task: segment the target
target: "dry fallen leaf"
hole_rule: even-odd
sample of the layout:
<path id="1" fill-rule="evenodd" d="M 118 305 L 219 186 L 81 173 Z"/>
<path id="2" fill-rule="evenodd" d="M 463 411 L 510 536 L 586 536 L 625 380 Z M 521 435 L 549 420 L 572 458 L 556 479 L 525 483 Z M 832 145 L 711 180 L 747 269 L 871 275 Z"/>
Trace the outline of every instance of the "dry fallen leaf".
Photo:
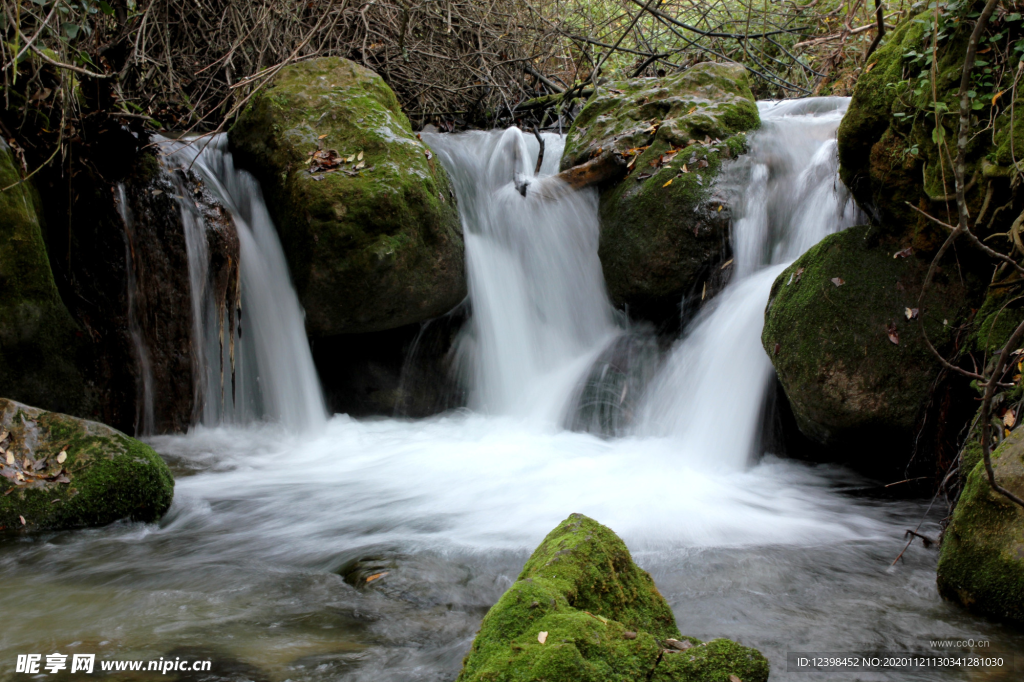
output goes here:
<path id="1" fill-rule="evenodd" d="M 696 105 L 687 112 L 687 115 L 693 114 L 697 109 Z"/>
<path id="2" fill-rule="evenodd" d="M 734 674 L 730 674 L 728 680 L 729 678 L 729 682 L 743 682 L 741 678 L 740 678 Z"/>
<path id="3" fill-rule="evenodd" d="M 15 461 L 14 455 L 10 452 L 8 452 L 6 458 L 6 464 L 9 465 L 13 465 Z"/>
<path id="4" fill-rule="evenodd" d="M 672 184 L 672 179 L 670 179 L 665 183 L 664 183 L 662 187 L 667 187 Z"/>
<path id="5" fill-rule="evenodd" d="M 891 323 L 887 327 L 887 335 L 889 340 L 895 345 L 899 345 L 899 334 L 895 324 Z"/>
<path id="6" fill-rule="evenodd" d="M 681 169 L 681 172 L 684 173 L 690 173 L 686 164 L 684 164 Z"/>
<path id="7" fill-rule="evenodd" d="M 25 516 L 19 516 L 20 521 L 23 526 L 26 525 L 26 521 L 24 517 Z"/>
<path id="8" fill-rule="evenodd" d="M 1011 409 L 1007 409 L 1003 416 L 1003 424 L 1007 427 L 1012 428 L 1014 425 L 1016 420 L 1015 417 L 1015 412 Z"/>
<path id="9" fill-rule="evenodd" d="M 381 573 L 374 574 L 366 578 L 366 583 L 369 584 L 369 583 L 384 577 L 389 573 L 387 572 L 379 572 Z"/>
<path id="10" fill-rule="evenodd" d="M 1005 90 L 999 92 L 993 96 L 991 102 L 992 106 L 995 106 L 996 102 L 1005 92 Z"/>
<path id="11" fill-rule="evenodd" d="M 365 152 L 361 151 L 357 153 L 356 160 L 362 161 L 364 157 L 364 153 Z"/>
<path id="12" fill-rule="evenodd" d="M 538 635 L 538 641 L 541 645 L 545 643 L 548 636 L 548 632 L 546 631 L 541 631 Z"/>
<path id="13" fill-rule="evenodd" d="M 913 255 L 914 251 L 912 247 L 908 247 L 904 249 L 893 254 L 893 259 L 900 258 L 905 258 Z"/>
<path id="14" fill-rule="evenodd" d="M 67 459 L 67 455 L 66 451 L 62 450 L 59 454 L 57 458 L 57 462 L 62 465 L 66 460 Z"/>
<path id="15" fill-rule="evenodd" d="M 317 137 L 318 140 L 321 140 L 327 137 L 327 134 L 323 134 Z"/>
<path id="16" fill-rule="evenodd" d="M 705 282 L 703 286 L 701 301 L 705 301 L 707 287 L 707 283 Z"/>
<path id="17" fill-rule="evenodd" d="M 842 278 L 836 277 L 829 280 L 837 287 L 839 287 L 846 283 L 845 282 Z"/>

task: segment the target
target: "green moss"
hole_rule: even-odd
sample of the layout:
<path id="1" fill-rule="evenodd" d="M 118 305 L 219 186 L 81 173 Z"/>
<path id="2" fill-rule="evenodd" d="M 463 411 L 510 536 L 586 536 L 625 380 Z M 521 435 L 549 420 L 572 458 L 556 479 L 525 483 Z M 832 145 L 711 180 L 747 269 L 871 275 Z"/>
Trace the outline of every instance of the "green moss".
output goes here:
<path id="1" fill-rule="evenodd" d="M 0 186 L 11 187 L 0 194 L 0 386 L 6 396 L 60 410 L 78 411 L 84 398 L 84 381 L 75 363 L 80 345 L 78 328 L 60 299 L 52 274 L 43 237 L 40 198 L 29 181 L 18 184 L 21 179 L 13 154 L 5 142 L 0 141 Z"/>
<path id="2" fill-rule="evenodd" d="M 314 335 L 383 330 L 439 316 L 466 296 L 461 227 L 451 182 L 429 148 L 415 136 L 393 93 L 375 73 L 342 58 L 324 58 L 301 62 L 284 68 L 248 107 L 229 134 L 238 161 L 258 176 L 277 225 L 307 317 L 307 326 Z M 347 172 L 308 173 L 310 154 L 319 147 L 347 157 L 362 152 L 364 168 L 355 173 L 354 162 L 342 166 Z"/>
<path id="3" fill-rule="evenodd" d="M 979 461 L 970 473 L 943 540 L 937 572 L 937 582 L 942 595 L 976 612 L 993 617 L 1024 623 L 1024 510 L 991 489 L 983 463 Z M 992 453 L 993 469 L 1000 485 L 1019 496 L 1024 496 L 1024 429 L 1017 429 Z"/>
<path id="4" fill-rule="evenodd" d="M 738 674 L 746 682 L 767 680 L 768 663 L 758 652 L 721 639 L 704 645 L 697 639 L 685 638 L 695 646 L 679 656 L 666 652 L 664 639 L 680 639 L 671 611 L 647 573 L 636 567 L 622 541 L 609 529 L 584 516 L 575 513 L 553 530 L 528 560 L 516 582 L 489 611 L 466 659 L 458 682 L 538 681 L 553 682 L 632 682 L 636 680 L 711 680 L 727 682 L 729 674 Z M 670 658 L 673 667 L 661 670 Z M 683 655 L 695 652 L 684 661 Z"/>
<path id="5" fill-rule="evenodd" d="M 724 160 L 746 151 L 746 132 L 759 126 L 760 120 L 743 66 L 703 63 L 672 77 L 632 79 L 610 83 L 599 90 L 588 102 L 569 131 L 561 164 L 564 169 L 582 163 L 600 150 L 616 149 L 620 151 L 648 147 L 636 160 L 633 172 L 624 180 L 600 192 L 601 229 L 599 254 L 610 296 L 616 305 L 627 305 L 641 314 L 678 315 L 679 300 L 696 287 L 711 265 L 724 260 L 729 218 L 719 202 L 711 202 L 713 187 Z M 650 165 L 671 149 L 682 149 L 671 161 L 659 167 Z"/>
<path id="6" fill-rule="evenodd" d="M 903 245 L 884 238 L 881 230 L 861 225 L 829 236 L 803 255 L 774 281 L 761 340 L 788 396 L 801 431 L 822 444 L 850 450 L 857 457 L 891 451 L 911 452 L 908 445 L 941 367 L 922 340 L 921 324 L 927 325 L 929 337 L 941 352 L 950 352 L 955 326 L 968 316 L 967 292 L 956 272 L 939 272 L 916 318 L 908 319 L 906 309 L 918 309 L 920 290 L 930 259 L 916 257 L 893 258 Z M 898 345 L 889 338 L 890 328 L 898 335 Z M 833 283 L 832 278 L 844 280 L 840 287 Z"/>
<path id="7" fill-rule="evenodd" d="M 45 462 L 44 466 L 33 471 L 54 479 L 63 472 L 68 481 L 30 478 L 28 482 L 14 482 L 8 477 L 0 477 L 0 526 L 9 531 L 28 531 L 98 526 L 122 519 L 153 521 L 165 513 L 172 501 L 174 482 L 167 465 L 150 447 L 105 425 L 30 407 L 0 398 L 0 432 L 9 432 L 5 447 L 15 458 L 15 466 L 1 464 L 5 473 L 24 472 L 23 460 L 27 457 L 33 462 Z M 67 456 L 63 463 L 56 461 L 63 450 Z"/>

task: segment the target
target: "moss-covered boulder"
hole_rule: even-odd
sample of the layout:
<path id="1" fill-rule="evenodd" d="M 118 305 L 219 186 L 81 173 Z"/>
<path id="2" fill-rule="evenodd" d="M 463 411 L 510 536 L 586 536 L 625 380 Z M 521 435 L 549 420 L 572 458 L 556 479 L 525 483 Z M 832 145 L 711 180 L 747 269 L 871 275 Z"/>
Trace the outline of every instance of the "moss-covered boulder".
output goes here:
<path id="1" fill-rule="evenodd" d="M 277 227 L 307 318 L 307 329 L 316 336 L 385 330 L 435 317 L 457 305 L 466 295 L 463 239 L 453 189 L 445 172 L 429 148 L 414 135 L 395 95 L 377 74 L 342 58 L 320 58 L 286 66 L 254 99 L 228 134 L 238 163 L 258 176 Z"/>
<path id="2" fill-rule="evenodd" d="M 916 249 L 935 249 L 948 234 L 911 207 L 955 223 L 954 181 L 949 153 L 955 154 L 959 124 L 957 96 L 969 37 L 983 1 L 965 2 L 942 14 L 935 84 L 940 115 L 936 116 L 933 101 L 931 55 L 935 13 L 930 9 L 901 23 L 872 57 L 856 85 L 851 102 L 837 133 L 841 179 L 876 223 L 894 234 L 907 235 Z M 996 211 L 1011 198 L 1012 159 L 1009 150 L 1010 93 L 1015 69 L 1008 66 L 999 70 L 1004 81 L 995 81 L 985 57 L 980 56 L 975 75 L 990 84 L 971 86 L 977 89 L 976 130 L 978 134 L 990 118 L 996 118 L 992 131 L 970 136 L 966 170 L 968 206 L 974 230 L 984 236 L 994 232 L 1006 232 L 1020 210 Z M 1007 30 L 1016 30 L 996 13 L 989 33 L 1005 36 Z M 1018 115 L 1016 123 L 1024 142 L 1024 128 Z M 985 96 L 990 91 L 1001 97 Z M 940 156 L 940 143 L 946 146 Z"/>
<path id="3" fill-rule="evenodd" d="M 992 617 L 1024 623 L 1024 509 L 991 489 L 983 462 L 977 462 L 969 475 L 943 539 L 937 573 L 937 580 L 940 592 L 944 597 L 959 603 L 971 610 Z M 1017 429 L 992 453 L 992 461 L 996 479 L 1000 486 L 1024 498 L 1024 429 Z"/>
<path id="4" fill-rule="evenodd" d="M 98 526 L 122 519 L 153 521 L 165 513 L 172 501 L 174 482 L 167 465 L 150 447 L 105 425 L 31 407 L 0 397 L 0 528 L 5 532 L 16 532 Z"/>
<path id="5" fill-rule="evenodd" d="M 940 269 L 920 310 L 918 300 L 930 260 L 901 250 L 901 243 L 887 239 L 882 229 L 858 225 L 830 236 L 808 251 L 781 274 L 772 286 L 761 340 L 776 370 L 801 431 L 842 458 L 867 466 L 878 463 L 900 468 L 913 451 L 912 441 L 942 366 L 924 343 L 921 326 L 926 324 L 930 340 L 940 352 L 952 354 L 956 326 L 968 316 L 967 290 L 955 266 Z"/>
<path id="6" fill-rule="evenodd" d="M 569 131 L 561 163 L 563 169 L 580 164 L 603 150 L 638 153 L 628 177 L 600 192 L 601 227 L 599 253 L 609 292 L 616 305 L 628 304 L 634 313 L 655 318 L 677 316 L 682 297 L 694 290 L 700 296 L 701 284 L 724 258 L 728 244 L 729 213 L 723 199 L 714 196 L 713 187 L 723 160 L 741 153 L 746 146 L 744 133 L 759 126 L 760 120 L 744 67 L 704 62 L 680 74 L 658 78 L 639 78 L 609 83 L 591 97 Z"/>
<path id="7" fill-rule="evenodd" d="M 30 182 L 21 182 L 22 178 L 10 147 L 0 138 L 0 186 L 10 188 L 0 194 L 0 389 L 13 398 L 57 410 L 79 413 L 83 408 L 85 385 L 77 364 L 81 343 L 77 326 L 62 302 L 55 284 L 43 236 L 40 197 Z"/>
<path id="8" fill-rule="evenodd" d="M 671 610 L 648 574 L 634 564 L 624 543 L 609 529 L 580 514 L 573 514 L 551 532 L 528 560 L 516 582 L 488 612 L 466 658 L 458 682 L 637 682 L 656 679 L 660 682 L 729 682 L 731 674 L 746 682 L 762 682 L 768 679 L 769 662 L 757 651 L 720 638 L 706 643 L 680 636 Z"/>

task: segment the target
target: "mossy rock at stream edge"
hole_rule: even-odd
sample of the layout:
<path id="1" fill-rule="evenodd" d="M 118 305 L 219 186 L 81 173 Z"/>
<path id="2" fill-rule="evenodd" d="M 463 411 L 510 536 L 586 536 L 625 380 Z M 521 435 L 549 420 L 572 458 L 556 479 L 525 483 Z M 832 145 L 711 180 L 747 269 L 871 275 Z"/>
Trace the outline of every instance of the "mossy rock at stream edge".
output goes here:
<path id="1" fill-rule="evenodd" d="M 5 533 L 98 526 L 124 519 L 151 521 L 159 518 L 168 510 L 173 496 L 174 482 L 168 466 L 150 447 L 106 425 L 32 407 L 0 398 L 0 470 L 0 527 Z M 67 453 L 63 462 L 58 461 L 62 452 Z"/>
<path id="2" fill-rule="evenodd" d="M 85 384 L 77 363 L 82 346 L 77 326 L 60 298 L 51 269 L 43 236 L 40 199 L 31 182 L 23 182 L 10 147 L 0 139 L 0 185 L 10 188 L 0 194 L 0 389 L 14 398 L 62 411 L 79 412 L 84 409 Z"/>
<path id="3" fill-rule="evenodd" d="M 657 78 L 638 78 L 608 83 L 592 96 L 569 130 L 561 165 L 563 169 L 582 163 L 605 149 L 626 150 L 647 147 L 635 161 L 633 172 L 620 182 L 600 190 L 601 225 L 599 254 L 610 296 L 616 305 L 628 305 L 637 316 L 655 319 L 678 316 L 680 299 L 694 292 L 700 297 L 703 283 L 713 275 L 727 255 L 729 215 L 725 197 L 715 195 L 714 184 L 724 159 L 735 157 L 746 150 L 745 132 L 760 126 L 758 111 L 743 66 L 703 62 L 680 74 Z M 673 148 L 682 148 L 670 161 L 654 168 L 651 164 Z"/>
<path id="4" fill-rule="evenodd" d="M 415 136 L 394 94 L 376 73 L 343 58 L 319 58 L 286 66 L 258 93 L 228 134 L 237 163 L 257 175 L 277 226 L 307 320 L 307 330 L 314 336 L 386 330 L 436 317 L 456 306 L 466 295 L 463 236 L 452 183 L 429 148 Z M 363 155 L 325 172 L 310 173 L 313 151 L 336 151 L 343 159 Z"/>
<path id="5" fill-rule="evenodd" d="M 706 643 L 680 636 L 671 610 L 647 573 L 634 564 L 624 543 L 609 529 L 581 514 L 573 514 L 551 532 L 528 560 L 516 582 L 488 612 L 466 658 L 457 682 L 685 682 L 729 682 L 732 675 L 744 682 L 765 682 L 769 672 L 769 662 L 757 651 L 720 638 Z"/>
<path id="6" fill-rule="evenodd" d="M 1024 624 L 1024 509 L 992 490 L 983 463 L 978 461 L 971 471 L 943 539 L 937 573 L 937 582 L 941 594 L 975 612 L 988 616 Z M 1017 429 L 994 451 L 991 457 L 996 480 L 1001 486 L 1024 499 L 1024 429 Z"/>
<path id="7" fill-rule="evenodd" d="M 936 250 L 949 233 L 914 209 L 920 209 L 949 222 L 956 215 L 955 202 L 942 199 L 954 193 L 953 175 L 947 152 L 940 158 L 930 84 L 915 95 L 913 78 L 922 70 L 916 56 L 927 49 L 924 42 L 931 33 L 932 9 L 905 20 L 882 44 L 858 79 L 848 110 L 837 132 L 841 179 L 875 223 L 918 250 Z M 993 132 L 971 135 L 966 158 L 967 201 L 973 229 L 983 237 L 1007 230 L 1021 209 L 994 212 L 1010 200 L 1012 163 L 1009 152 L 1010 94 L 1015 68 L 1005 68 L 1004 80 L 991 89 L 1007 93 L 996 101 L 1000 108 Z M 951 112 L 942 118 L 947 145 L 954 147 L 959 124 L 957 97 L 968 39 L 975 21 L 962 19 L 941 43 L 935 84 L 939 101 Z M 981 96 L 984 107 L 973 114 L 981 121 L 975 132 L 983 128 L 994 103 Z M 960 249 L 966 266 L 972 258 L 984 270 L 989 264 L 971 249 Z M 1017 150 L 1024 149 L 1024 123 L 1018 115 L 1014 127 L 1022 133 L 1015 140 Z M 983 2 L 961 3 L 957 15 L 979 9 Z M 1000 249 L 1007 242 L 989 242 Z M 1024 100 L 1016 101 L 1018 111 Z"/>
<path id="8" fill-rule="evenodd" d="M 879 475 L 901 471 L 914 451 L 913 440 L 934 387 L 942 366 L 925 345 L 920 325 L 925 324 L 932 343 L 941 353 L 952 355 L 956 327 L 970 316 L 966 288 L 955 268 L 940 268 L 922 308 L 915 311 L 930 259 L 898 255 L 900 245 L 875 227 L 856 226 L 827 237 L 787 268 L 772 285 L 761 341 L 777 372 L 802 433 L 831 450 L 834 460 L 843 460 Z"/>

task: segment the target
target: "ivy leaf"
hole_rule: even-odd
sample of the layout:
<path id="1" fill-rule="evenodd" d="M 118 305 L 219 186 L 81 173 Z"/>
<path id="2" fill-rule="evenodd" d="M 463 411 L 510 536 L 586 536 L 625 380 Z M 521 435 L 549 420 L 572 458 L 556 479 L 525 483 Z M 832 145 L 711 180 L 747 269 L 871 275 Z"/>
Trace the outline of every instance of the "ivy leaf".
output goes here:
<path id="1" fill-rule="evenodd" d="M 69 39 L 74 40 L 78 35 L 80 27 L 76 24 L 69 22 L 64 22 L 62 26 L 65 33 Z"/>
<path id="2" fill-rule="evenodd" d="M 105 14 L 110 15 L 114 15 L 114 10 L 108 3 L 103 0 L 101 0 L 98 4 L 101 11 Z"/>

